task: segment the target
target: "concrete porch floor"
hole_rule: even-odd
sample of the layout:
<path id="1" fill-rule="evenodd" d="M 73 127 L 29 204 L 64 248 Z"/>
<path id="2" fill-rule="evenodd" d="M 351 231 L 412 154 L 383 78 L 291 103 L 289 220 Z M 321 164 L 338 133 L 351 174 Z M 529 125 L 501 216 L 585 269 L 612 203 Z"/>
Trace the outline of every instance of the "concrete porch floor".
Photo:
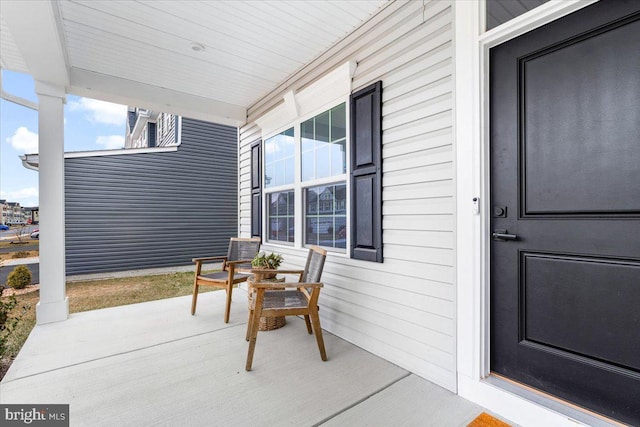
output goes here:
<path id="1" fill-rule="evenodd" d="M 70 422 L 71 426 L 124 425 L 210 426 L 214 425 L 299 426 L 323 425 L 328 426 L 465 426 L 482 412 L 482 408 L 353 345 L 327 332 L 324 335 L 329 361 L 321 362 L 314 337 L 307 334 L 303 320 L 288 316 L 286 326 L 278 330 L 259 333 L 251 373 L 244 370 L 247 347 L 245 332 L 247 317 L 245 291 L 235 289 L 230 323 L 223 323 L 224 293 L 220 291 L 200 294 L 196 316 L 189 315 L 190 296 L 74 314 L 66 321 L 36 327 L 0 385 L 0 403 L 70 404 Z"/>

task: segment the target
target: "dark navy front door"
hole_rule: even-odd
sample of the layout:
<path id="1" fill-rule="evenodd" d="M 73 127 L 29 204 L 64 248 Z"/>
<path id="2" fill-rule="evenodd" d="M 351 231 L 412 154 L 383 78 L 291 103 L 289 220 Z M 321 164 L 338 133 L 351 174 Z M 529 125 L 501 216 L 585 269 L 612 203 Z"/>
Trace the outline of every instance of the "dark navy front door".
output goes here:
<path id="1" fill-rule="evenodd" d="M 491 371 L 625 423 L 640 425 L 640 1 L 604 0 L 490 50 L 491 234 Z"/>

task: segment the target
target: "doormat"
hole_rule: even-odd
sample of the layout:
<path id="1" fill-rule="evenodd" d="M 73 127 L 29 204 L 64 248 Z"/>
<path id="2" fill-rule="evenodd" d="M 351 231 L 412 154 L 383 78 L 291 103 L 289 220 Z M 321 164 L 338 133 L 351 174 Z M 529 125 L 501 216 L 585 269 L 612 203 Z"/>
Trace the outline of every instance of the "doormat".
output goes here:
<path id="1" fill-rule="evenodd" d="M 484 412 L 477 417 L 466 426 L 468 427 L 510 427 L 510 425 Z"/>

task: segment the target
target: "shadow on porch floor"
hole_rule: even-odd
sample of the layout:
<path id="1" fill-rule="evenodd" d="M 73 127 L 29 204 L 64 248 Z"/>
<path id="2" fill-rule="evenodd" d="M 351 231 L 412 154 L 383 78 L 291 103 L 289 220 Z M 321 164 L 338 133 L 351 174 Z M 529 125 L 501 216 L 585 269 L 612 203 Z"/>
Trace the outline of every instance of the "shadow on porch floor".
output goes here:
<path id="1" fill-rule="evenodd" d="M 321 362 L 314 337 L 307 335 L 303 320 L 289 317 L 283 329 L 259 333 L 252 372 L 244 371 L 247 344 L 244 338 L 246 323 L 246 293 L 239 289 L 234 296 L 230 323 L 223 324 L 223 291 L 200 294 L 196 316 L 189 315 L 190 296 L 74 314 L 66 322 L 36 326 L 0 386 L 0 403 L 70 404 L 70 421 L 72 426 L 97 425 L 186 425 L 343 426 L 347 425 L 464 426 L 482 412 L 482 408 L 357 347 L 329 333 L 324 333 L 329 361 Z"/>

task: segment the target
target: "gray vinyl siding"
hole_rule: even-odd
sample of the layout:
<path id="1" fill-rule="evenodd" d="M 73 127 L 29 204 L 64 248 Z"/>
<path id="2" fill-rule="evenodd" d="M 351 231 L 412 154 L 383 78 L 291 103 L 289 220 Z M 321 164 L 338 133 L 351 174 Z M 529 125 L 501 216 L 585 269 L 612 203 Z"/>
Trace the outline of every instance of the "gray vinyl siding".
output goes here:
<path id="1" fill-rule="evenodd" d="M 237 215 L 237 128 L 184 118 L 183 123 L 182 143 L 175 152 L 167 152 L 72 158 L 65 159 L 66 259 L 66 271 L 67 275 L 182 265 L 190 264 L 193 257 L 225 255 L 229 238 L 236 236 L 238 226 Z"/>
<path id="2" fill-rule="evenodd" d="M 448 1 L 393 2 L 370 21 L 306 67 L 305 72 L 295 75 L 283 86 L 249 110 L 249 122 L 240 129 L 240 231 L 243 236 L 250 235 L 250 144 L 260 138 L 260 130 L 254 121 L 278 104 L 288 90 L 299 90 L 336 67 L 354 59 L 358 64 L 352 83 L 352 92 L 379 80 L 383 82 L 383 240 L 384 264 L 349 259 L 345 254 L 329 254 L 323 276 L 324 287 L 320 297 L 321 317 L 325 329 L 450 390 L 456 390 L 454 222 L 454 208 L 452 40 L 452 4 Z M 267 249 L 282 253 L 288 266 L 301 266 L 306 252 L 303 248 L 263 245 Z"/>

